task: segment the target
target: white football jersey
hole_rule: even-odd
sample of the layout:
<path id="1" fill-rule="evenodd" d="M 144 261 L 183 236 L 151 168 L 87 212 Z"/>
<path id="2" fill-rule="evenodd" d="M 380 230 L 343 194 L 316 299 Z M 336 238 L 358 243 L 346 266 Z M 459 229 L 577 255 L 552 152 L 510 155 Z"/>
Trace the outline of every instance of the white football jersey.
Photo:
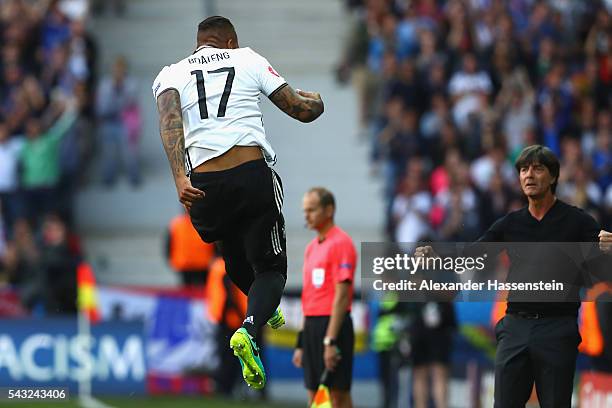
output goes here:
<path id="1" fill-rule="evenodd" d="M 161 93 L 168 89 L 176 89 L 180 95 L 185 140 L 186 162 L 188 172 L 206 161 L 223 154 L 234 146 L 260 146 L 268 163 L 273 165 L 277 157 L 266 137 L 259 102 L 261 92 L 267 96 L 287 83 L 271 66 L 266 59 L 249 48 L 221 49 L 204 46 L 199 48 L 190 56 L 174 64 L 164 67 L 154 81 L 152 89 L 156 100 Z"/>

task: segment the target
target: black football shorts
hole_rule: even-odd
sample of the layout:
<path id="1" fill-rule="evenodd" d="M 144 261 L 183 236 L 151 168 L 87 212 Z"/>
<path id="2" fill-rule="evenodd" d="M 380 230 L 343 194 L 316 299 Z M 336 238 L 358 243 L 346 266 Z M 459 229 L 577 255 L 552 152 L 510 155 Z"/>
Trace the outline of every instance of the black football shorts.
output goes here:
<path id="1" fill-rule="evenodd" d="M 243 292 L 247 292 L 256 274 L 265 272 L 276 271 L 286 278 L 287 268 L 285 228 L 284 219 L 282 215 L 283 191 L 280 177 L 266 163 L 264 159 L 247 162 L 228 170 L 199 173 L 191 173 L 190 178 L 193 186 L 205 192 L 205 196 L 193 203 L 190 212 L 192 223 L 202 239 L 207 242 L 220 242 L 228 274 Z"/>

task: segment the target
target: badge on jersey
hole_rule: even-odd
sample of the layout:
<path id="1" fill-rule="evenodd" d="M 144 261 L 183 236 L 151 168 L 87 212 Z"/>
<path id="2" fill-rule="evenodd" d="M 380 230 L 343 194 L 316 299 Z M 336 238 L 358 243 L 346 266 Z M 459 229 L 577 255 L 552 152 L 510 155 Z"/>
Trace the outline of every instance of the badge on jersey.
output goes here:
<path id="1" fill-rule="evenodd" d="M 312 279 L 312 283 L 315 288 L 320 288 L 323 284 L 325 280 L 325 270 L 322 268 L 314 268 L 312 271 L 311 277 Z"/>
<path id="2" fill-rule="evenodd" d="M 275 75 L 275 76 L 280 78 L 280 75 L 270 66 L 268 66 L 268 70 L 271 74 Z"/>

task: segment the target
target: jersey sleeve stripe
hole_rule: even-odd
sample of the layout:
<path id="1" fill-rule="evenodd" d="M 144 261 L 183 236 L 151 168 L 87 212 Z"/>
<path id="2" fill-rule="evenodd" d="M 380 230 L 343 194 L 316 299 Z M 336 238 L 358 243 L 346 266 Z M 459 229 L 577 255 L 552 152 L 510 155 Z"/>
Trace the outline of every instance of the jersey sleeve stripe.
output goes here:
<path id="1" fill-rule="evenodd" d="M 275 94 L 285 87 L 288 86 L 288 83 L 285 82 L 277 88 L 271 93 L 268 96 L 268 98 L 272 98 Z"/>
<path id="2" fill-rule="evenodd" d="M 156 97 L 157 98 L 158 98 L 163 94 L 168 91 L 175 90 L 173 91 L 179 92 L 179 90 L 173 87 L 169 87 L 167 88 L 166 88 L 159 93 Z"/>

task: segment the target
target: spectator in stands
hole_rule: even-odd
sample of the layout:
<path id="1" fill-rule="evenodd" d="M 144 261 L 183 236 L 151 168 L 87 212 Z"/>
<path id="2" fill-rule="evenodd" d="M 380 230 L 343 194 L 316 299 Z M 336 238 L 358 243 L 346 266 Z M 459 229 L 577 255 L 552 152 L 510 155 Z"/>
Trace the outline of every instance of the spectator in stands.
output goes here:
<path id="1" fill-rule="evenodd" d="M 58 215 L 50 214 L 45 217 L 42 227 L 41 265 L 44 275 L 46 302 L 45 300 L 46 311 L 51 314 L 76 314 L 76 269 L 80 261 L 80 254 L 76 252 L 76 248 L 71 247 L 70 234 L 66 224 Z"/>
<path id="2" fill-rule="evenodd" d="M 600 206 L 602 199 L 602 192 L 597 184 L 589 178 L 588 170 L 586 164 L 581 162 L 577 167 L 574 174 L 559 187 L 557 195 L 561 199 L 572 205 L 588 210 L 595 209 Z"/>
<path id="3" fill-rule="evenodd" d="M 473 46 L 472 36 L 468 12 L 466 4 L 460 1 L 455 0 L 450 2 L 445 9 L 446 17 L 446 21 L 449 26 L 446 41 L 447 46 L 451 52 L 457 53 L 461 53 L 469 49 Z"/>
<path id="4" fill-rule="evenodd" d="M 50 51 L 49 60 L 44 66 L 41 73 L 41 83 L 46 93 L 52 95 L 53 92 L 57 90 L 69 95 L 73 93 L 75 87 L 79 80 L 69 63 L 69 47 L 67 42 L 56 46 Z"/>
<path id="5" fill-rule="evenodd" d="M 608 34 L 612 26 L 612 19 L 610 15 L 610 12 L 603 7 L 599 7 L 594 23 L 590 29 L 584 45 L 584 51 L 589 57 L 594 56 L 605 55 L 610 48 L 610 44 L 608 44 Z"/>
<path id="6" fill-rule="evenodd" d="M 561 185 L 573 182 L 574 175 L 583 164 L 585 157 L 581 149 L 580 142 L 576 139 L 571 137 L 567 137 L 562 140 L 561 145 L 562 156 L 561 163 L 562 167 L 560 171 L 559 181 Z"/>
<path id="7" fill-rule="evenodd" d="M 443 159 L 443 163 L 438 164 L 434 160 L 435 167 L 431 173 L 429 180 L 429 187 L 431 192 L 434 196 L 448 188 L 450 185 L 450 174 L 456 167 L 460 165 L 463 159 L 460 150 L 456 148 L 450 148 L 445 151 Z"/>
<path id="8" fill-rule="evenodd" d="M 69 49 L 68 64 L 69 69 L 72 73 L 79 81 L 87 83 L 89 88 L 93 89 L 94 84 L 96 77 L 97 50 L 95 42 L 92 37 L 87 31 L 85 21 L 81 20 L 73 20 L 70 26 L 71 38 L 68 47 Z"/>
<path id="9" fill-rule="evenodd" d="M 13 134 L 22 130 L 22 124 L 28 113 L 27 106 L 23 98 L 22 86 L 23 80 L 23 73 L 21 67 L 14 63 L 9 63 L 3 67 L 2 95 L 4 95 L 0 107 L 0 114 L 6 122 L 8 127 L 9 133 Z"/>
<path id="10" fill-rule="evenodd" d="M 453 74 L 450 80 L 449 87 L 449 93 L 453 102 L 453 118 L 460 129 L 467 132 L 471 117 L 482 111 L 487 105 L 487 99 L 492 91 L 492 84 L 489 75 L 484 71 L 479 71 L 477 61 L 475 55 L 471 53 L 467 53 L 463 56 L 462 69 Z"/>
<path id="11" fill-rule="evenodd" d="M 444 61 L 439 60 L 435 60 L 432 64 L 430 70 L 422 74 L 424 78 L 424 86 L 426 95 L 441 94 L 447 95 L 447 85 L 448 87 L 446 70 Z"/>
<path id="12" fill-rule="evenodd" d="M 421 114 L 422 105 L 422 101 L 425 96 L 422 87 L 418 78 L 414 63 L 411 59 L 405 59 L 399 66 L 397 78 L 386 83 L 385 99 L 400 98 L 403 102 L 406 108 Z"/>
<path id="13" fill-rule="evenodd" d="M 120 163 L 125 167 L 130 183 L 134 186 L 139 185 L 141 181 L 138 146 L 140 134 L 140 115 L 138 103 L 138 86 L 135 79 L 128 75 L 128 64 L 126 58 L 119 55 L 114 62 L 112 74 L 103 78 L 98 89 L 96 104 L 96 111 L 99 124 L 99 135 L 102 152 L 102 175 L 104 184 L 110 186 L 115 183 Z"/>
<path id="14" fill-rule="evenodd" d="M 385 173 L 387 178 L 386 183 L 390 200 L 395 193 L 395 188 L 402 177 L 407 163 L 412 157 L 419 154 L 421 138 L 418 129 L 417 113 L 412 109 L 404 109 L 402 104 L 398 101 L 394 100 L 393 105 L 389 107 L 389 123 L 380 134 L 380 141 L 385 160 Z"/>
<path id="15" fill-rule="evenodd" d="M 395 164 L 393 156 L 401 158 L 404 152 L 395 154 L 390 147 L 391 142 L 400 130 L 404 108 L 403 103 L 400 98 L 395 98 L 388 101 L 385 106 L 385 115 L 380 118 L 380 131 L 377 135 L 375 143 L 375 152 L 376 158 L 382 162 L 384 170 L 385 182 L 385 196 L 389 201 L 394 193 L 398 167 Z"/>
<path id="16" fill-rule="evenodd" d="M 369 39 L 366 25 L 364 20 L 365 14 L 363 0 L 349 0 L 346 5 L 347 16 L 350 20 L 348 33 L 343 44 L 343 50 L 341 58 L 336 67 L 336 78 L 340 83 L 344 83 L 348 81 L 352 75 L 358 90 L 362 82 L 367 56 Z"/>
<path id="17" fill-rule="evenodd" d="M 424 140 L 432 144 L 436 144 L 439 143 L 439 139 L 443 124 L 449 120 L 449 108 L 448 103 L 443 93 L 436 93 L 430 96 L 430 109 L 421 116 L 420 127 L 420 132 Z"/>
<path id="18" fill-rule="evenodd" d="M 78 114 L 75 121 L 61 141 L 59 147 L 60 178 L 57 189 L 58 207 L 62 209 L 66 220 L 71 226 L 73 221 L 72 217 L 76 191 L 81 186 L 87 181 L 90 164 L 93 159 L 95 143 L 95 131 L 90 111 L 91 105 L 88 89 L 85 82 L 78 82 L 74 90 L 75 107 Z"/>
<path id="19" fill-rule="evenodd" d="M 524 143 L 524 136 L 526 131 L 535 126 L 534 103 L 534 93 L 529 83 L 525 70 L 516 69 L 508 78 L 502 82 L 502 87 L 496 98 L 495 104 L 495 108 L 501 119 L 501 128 L 506 140 L 506 146 L 508 151 L 522 150 Z"/>
<path id="20" fill-rule="evenodd" d="M 431 207 L 432 201 L 431 195 L 424 187 L 422 176 L 413 174 L 407 173 L 402 182 L 402 187 L 399 194 L 394 198 L 392 208 L 394 238 L 395 242 L 414 243 L 419 241 L 431 233 L 429 221 L 429 212 Z"/>
<path id="21" fill-rule="evenodd" d="M 69 40 L 70 36 L 70 21 L 66 15 L 61 10 L 59 0 L 51 0 L 46 11 L 42 24 L 42 50 L 46 59 L 57 49 L 56 47 L 61 46 Z"/>
<path id="22" fill-rule="evenodd" d="M 438 230 L 440 239 L 446 241 L 466 242 L 476 238 L 480 230 L 479 207 L 479 201 L 476 192 L 472 187 L 470 183 L 469 170 L 466 162 L 460 162 L 457 167 L 453 168 L 449 173 L 449 184 L 448 188 L 441 191 L 435 196 L 436 206 L 442 209 L 442 219 Z"/>
<path id="23" fill-rule="evenodd" d="M 480 203 L 481 225 L 490 225 L 495 221 L 510 211 L 511 202 L 522 199 L 512 188 L 512 183 L 509 183 L 505 180 L 500 171 L 496 171 L 491 178 L 485 191 L 481 192 Z"/>
<path id="24" fill-rule="evenodd" d="M 420 34 L 420 47 L 416 59 L 416 67 L 420 76 L 424 76 L 432 67 L 436 62 L 440 63 L 445 61 L 446 55 L 438 51 L 436 35 L 434 31 L 430 29 L 423 29 Z"/>
<path id="25" fill-rule="evenodd" d="M 515 177 L 515 171 L 512 165 L 507 161 L 504 147 L 498 144 L 488 149 L 484 155 L 471 162 L 470 167 L 470 175 L 471 179 L 474 183 L 475 187 L 481 191 L 485 191 L 487 190 L 493 176 L 498 172 L 503 178 L 504 182 L 511 183 Z"/>
<path id="26" fill-rule="evenodd" d="M 215 253 L 215 249 L 214 244 L 207 243 L 202 240 L 193 226 L 188 213 L 185 210 L 183 213 L 173 218 L 169 224 L 166 240 L 166 257 L 171 267 L 179 274 L 183 286 L 190 286 L 197 285 L 202 286 L 206 283 L 208 271 Z"/>
<path id="27" fill-rule="evenodd" d="M 20 158 L 23 171 L 21 182 L 24 189 L 24 197 L 27 203 L 28 218 L 34 221 L 39 221 L 41 215 L 50 211 L 63 210 L 56 207 L 57 193 L 57 187 L 60 179 L 59 144 L 76 119 L 76 112 L 73 100 L 66 103 L 59 102 L 57 106 L 64 105 L 60 118 L 51 127 L 45 128 L 43 119 L 33 117 L 29 118 L 26 124 L 26 140 L 22 150 Z"/>
<path id="28" fill-rule="evenodd" d="M 17 218 L 25 214 L 21 214 L 22 205 L 19 191 L 18 168 L 19 158 L 23 144 L 22 138 L 9 138 L 8 129 L 5 123 L 0 122 L 0 200 L 2 203 L 2 209 L 0 212 L 0 220 L 4 220 L 4 226 L 7 238 L 12 236 L 12 227 Z"/>
<path id="29" fill-rule="evenodd" d="M 41 265 L 41 255 L 40 250 L 35 240 L 34 235 L 30 226 L 26 219 L 22 218 L 15 223 L 14 227 L 13 240 L 8 243 L 7 252 L 8 256 L 5 259 L 5 268 L 9 277 L 9 282 L 17 288 L 22 302 L 25 307 L 36 312 L 44 310 L 46 283 L 43 269 Z"/>

